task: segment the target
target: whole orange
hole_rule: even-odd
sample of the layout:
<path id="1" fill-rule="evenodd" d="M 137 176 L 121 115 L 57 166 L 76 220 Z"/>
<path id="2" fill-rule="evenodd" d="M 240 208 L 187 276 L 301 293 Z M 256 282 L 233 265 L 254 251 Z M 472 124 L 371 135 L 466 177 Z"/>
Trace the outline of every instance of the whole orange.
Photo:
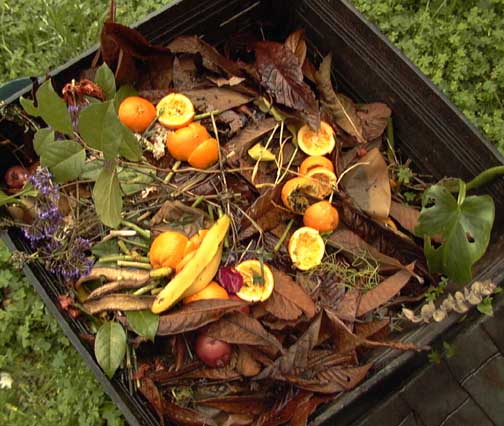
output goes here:
<path id="1" fill-rule="evenodd" d="M 176 268 L 177 264 L 183 259 L 185 247 L 189 240 L 185 235 L 175 231 L 166 231 L 157 236 L 151 245 L 149 253 L 150 262 L 153 268 L 167 267 Z"/>
<path id="2" fill-rule="evenodd" d="M 320 232 L 328 232 L 336 229 L 339 223 L 339 215 L 337 209 L 331 205 L 331 203 L 327 201 L 320 201 L 308 207 L 305 212 L 303 218 L 303 222 L 305 226 L 318 230 Z"/>
<path id="3" fill-rule="evenodd" d="M 187 161 L 192 152 L 202 143 L 210 137 L 205 127 L 199 123 L 193 122 L 187 126 L 174 131 L 168 132 L 166 139 L 166 146 L 171 156 L 177 160 Z"/>
<path id="4" fill-rule="evenodd" d="M 229 295 L 226 290 L 213 280 L 203 289 L 196 293 L 191 296 L 184 298 L 183 303 L 186 304 L 194 302 L 199 300 L 216 299 L 229 299 Z"/>
<path id="5" fill-rule="evenodd" d="M 124 99 L 120 104 L 118 112 L 119 120 L 127 127 L 134 132 L 141 133 L 145 131 L 154 120 L 157 115 L 155 106 L 152 103 L 145 99 L 137 96 L 132 96 Z"/>

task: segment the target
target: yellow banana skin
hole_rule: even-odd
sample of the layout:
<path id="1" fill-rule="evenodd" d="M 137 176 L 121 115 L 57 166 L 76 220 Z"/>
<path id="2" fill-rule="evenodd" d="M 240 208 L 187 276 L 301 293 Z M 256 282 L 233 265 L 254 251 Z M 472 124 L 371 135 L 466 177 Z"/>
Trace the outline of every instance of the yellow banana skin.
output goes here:
<path id="1" fill-rule="evenodd" d="M 195 282 L 214 259 L 221 249 L 221 244 L 224 240 L 230 225 L 230 217 L 224 214 L 209 230 L 203 239 L 200 246 L 196 251 L 195 255 L 191 258 L 187 264 L 165 287 L 157 296 L 151 308 L 152 313 L 158 314 L 168 309 L 184 296 L 186 292 Z"/>
<path id="2" fill-rule="evenodd" d="M 223 245 L 221 242 L 218 253 L 215 255 L 207 266 L 194 281 L 192 285 L 186 291 L 181 298 L 182 299 L 191 296 L 196 293 L 202 290 L 210 283 L 216 274 L 219 268 L 222 256 L 223 249 Z"/>

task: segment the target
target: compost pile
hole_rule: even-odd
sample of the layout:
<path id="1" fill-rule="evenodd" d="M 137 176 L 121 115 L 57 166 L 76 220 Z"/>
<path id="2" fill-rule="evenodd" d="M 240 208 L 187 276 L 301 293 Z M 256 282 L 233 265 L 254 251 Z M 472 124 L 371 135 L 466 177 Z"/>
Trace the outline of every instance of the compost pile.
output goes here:
<path id="1" fill-rule="evenodd" d="M 49 80 L 34 91 L 37 102 L 21 101 L 28 114 L 41 118 L 50 126 L 36 131 L 32 146 L 40 160 L 29 169 L 11 170 L 11 192 L 22 201 L 9 207 L 32 246 L 36 257 L 62 284 L 61 307 L 90 331 L 81 335 L 93 346 L 98 362 L 109 376 L 120 375 L 132 392 L 141 392 L 161 418 L 182 425 L 305 425 L 316 407 L 361 383 L 373 367 L 369 355 L 370 348 L 420 349 L 413 345 L 394 341 L 388 336 L 403 304 L 418 301 L 436 279 L 429 273 L 420 238 L 413 234 L 418 224 L 420 196 L 427 184 L 399 160 L 394 145 L 391 111 L 384 103 L 358 104 L 337 90 L 331 80 L 331 55 L 322 59 L 317 67 L 309 60 L 302 30 L 294 32 L 284 41 L 259 41 L 248 36 L 234 38 L 216 49 L 197 36 L 180 36 L 164 47 L 151 45 L 136 31 L 109 21 L 103 28 L 99 61 L 105 62 L 55 91 Z"/>

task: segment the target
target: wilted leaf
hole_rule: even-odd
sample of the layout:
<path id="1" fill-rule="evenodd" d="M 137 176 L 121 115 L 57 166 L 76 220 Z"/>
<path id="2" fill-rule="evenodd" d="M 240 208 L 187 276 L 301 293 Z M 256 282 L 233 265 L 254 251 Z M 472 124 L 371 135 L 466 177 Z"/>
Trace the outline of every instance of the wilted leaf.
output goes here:
<path id="1" fill-rule="evenodd" d="M 235 414 L 248 413 L 257 415 L 262 413 L 271 405 L 266 396 L 254 395 L 249 396 L 245 395 L 243 396 L 232 396 L 218 397 L 202 400 L 198 400 L 196 404 L 212 407 L 223 411 L 227 413 Z"/>
<path id="2" fill-rule="evenodd" d="M 211 224 L 210 218 L 202 210 L 188 206 L 179 201 L 166 201 L 151 220 L 150 224 L 152 232 L 152 236 L 155 237 L 160 233 L 171 229 L 182 233 L 189 237 L 193 236 L 201 229 L 209 228 Z"/>
<path id="3" fill-rule="evenodd" d="M 385 219 L 389 216 L 391 201 L 391 192 L 387 165 L 383 157 L 378 149 L 374 148 L 358 161 L 364 163 L 356 167 L 346 173 L 342 180 L 343 186 L 346 192 L 353 200 L 357 206 L 374 218 Z"/>
<path id="4" fill-rule="evenodd" d="M 233 311 L 243 308 L 246 304 L 240 301 L 232 300 L 209 299 L 197 301 L 184 306 L 180 309 L 169 314 L 160 316 L 160 321 L 157 334 L 162 336 L 167 335 L 173 335 L 198 329 L 212 322 L 216 321 L 227 313 Z"/>
<path id="5" fill-rule="evenodd" d="M 154 408 L 160 419 L 161 426 L 164 426 L 164 421 L 162 412 L 163 408 L 162 402 L 163 400 L 161 395 L 157 387 L 151 379 L 143 377 L 140 381 L 140 385 L 139 390 L 142 395 L 147 399 Z"/>
<path id="6" fill-rule="evenodd" d="M 357 316 L 362 316 L 384 304 L 390 300 L 399 293 L 402 288 L 406 285 L 411 278 L 414 264 L 409 264 L 406 270 L 401 270 L 386 279 L 376 287 L 363 294 L 357 312 Z"/>
<path id="7" fill-rule="evenodd" d="M 275 268 L 272 268 L 273 275 L 275 284 L 274 291 L 287 300 L 294 304 L 304 312 L 308 319 L 310 319 L 315 316 L 316 310 L 315 304 L 309 295 L 304 291 L 302 287 L 298 284 L 286 273 Z"/>
<path id="8" fill-rule="evenodd" d="M 333 310 L 336 316 L 340 319 L 349 323 L 353 324 L 355 320 L 357 312 L 361 297 L 361 293 L 355 289 L 349 289 L 345 294 L 338 304 Z"/>
<path id="9" fill-rule="evenodd" d="M 143 311 L 134 311 L 126 312 L 126 316 L 128 321 L 128 324 L 133 330 L 136 333 L 140 336 L 146 337 L 153 342 L 159 325 L 159 315 L 157 315 L 148 310 Z"/>
<path id="10" fill-rule="evenodd" d="M 99 329 L 96 335 L 94 349 L 97 362 L 110 379 L 112 377 L 122 361 L 126 352 L 127 336 L 122 326 L 116 322 L 106 321 Z"/>
<path id="11" fill-rule="evenodd" d="M 416 235 L 426 238 L 424 247 L 429 265 L 429 269 L 433 272 L 441 272 L 458 283 L 465 283 L 471 280 L 473 264 L 482 257 L 488 246 L 495 215 L 495 207 L 491 196 L 471 196 L 456 200 L 452 194 L 444 187 L 440 185 L 434 185 L 424 192 L 422 199 L 422 208 L 418 225 L 415 230 Z M 432 246 L 430 238 L 440 233 L 443 241 L 438 249 Z"/>
<path id="12" fill-rule="evenodd" d="M 274 291 L 268 300 L 264 304 L 264 309 L 272 315 L 280 319 L 290 321 L 298 319 L 301 316 L 302 312 L 293 302 Z"/>
<path id="13" fill-rule="evenodd" d="M 283 350 L 282 346 L 276 338 L 265 330 L 259 321 L 241 312 L 236 312 L 225 316 L 215 323 L 210 326 L 207 331 L 207 335 L 216 339 L 224 341 L 228 343 L 265 346 L 269 346 L 281 351 Z"/>
<path id="14" fill-rule="evenodd" d="M 108 283 L 98 287 L 89 294 L 86 300 L 89 301 L 100 298 L 107 294 L 119 292 L 123 290 L 136 289 L 140 288 L 145 284 L 139 281 L 131 280 L 121 280 Z"/>
<path id="15" fill-rule="evenodd" d="M 36 93 L 37 106 L 35 106 L 35 102 L 21 97 L 20 102 L 25 111 L 30 115 L 37 117 L 41 117 L 48 126 L 57 131 L 67 135 L 73 135 L 73 128 L 70 115 L 67 109 L 67 106 L 64 100 L 54 91 L 51 80 L 47 80 L 39 87 Z"/>
<path id="16" fill-rule="evenodd" d="M 252 377 L 257 375 L 261 370 L 261 363 L 256 360 L 253 355 L 251 351 L 244 345 L 240 345 L 238 349 L 238 358 L 237 362 L 236 369 L 238 373 L 245 377 Z"/>
<path id="17" fill-rule="evenodd" d="M 380 103 L 372 103 L 358 106 L 357 114 L 361 119 L 363 131 L 363 135 L 366 140 L 371 141 L 380 137 L 384 132 L 387 127 L 389 118 L 390 118 L 392 111 L 386 104 Z"/>
<path id="18" fill-rule="evenodd" d="M 107 281 L 134 281 L 142 284 L 147 282 L 150 278 L 149 271 L 141 270 L 131 270 L 119 268 L 95 267 L 88 273 L 90 274 L 80 277 L 75 286 L 78 288 L 82 283 L 103 278 Z"/>
<path id="19" fill-rule="evenodd" d="M 105 167 L 101 172 L 96 181 L 93 190 L 93 198 L 97 214 L 102 222 L 107 226 L 114 228 L 120 224 L 122 207 L 123 203 L 120 185 L 115 168 Z"/>
<path id="20" fill-rule="evenodd" d="M 226 154 L 226 158 L 228 162 L 232 163 L 243 157 L 251 146 L 260 138 L 272 131 L 277 124 L 274 118 L 271 117 L 257 122 L 253 122 L 246 127 L 236 136 L 229 141 L 224 147 Z"/>
<path id="21" fill-rule="evenodd" d="M 308 122 L 312 128 L 318 129 L 320 124 L 320 113 L 315 96 L 311 89 L 303 81 L 303 75 L 300 64 L 297 57 L 289 48 L 282 44 L 268 41 L 260 42 L 255 44 L 256 62 L 256 67 L 260 77 L 260 83 L 267 91 L 278 103 L 304 113 L 307 117 Z"/>
<path id="22" fill-rule="evenodd" d="M 173 61 L 173 86 L 176 91 L 190 90 L 200 86 L 202 82 L 198 79 L 197 74 L 197 70 L 196 65 L 192 56 L 188 57 L 183 56 L 181 57 L 175 57 Z"/>
<path id="23" fill-rule="evenodd" d="M 218 110 L 219 111 L 226 111 L 240 106 L 246 104 L 252 100 L 252 97 L 241 93 L 231 89 L 212 87 L 214 88 L 186 90 L 183 92 L 192 102 L 197 111 L 209 112 Z"/>
<path id="24" fill-rule="evenodd" d="M 211 71 L 219 73 L 222 70 L 230 76 L 241 76 L 241 70 L 239 66 L 219 53 L 215 48 L 196 36 L 179 36 L 169 43 L 167 47 L 172 53 L 188 53 L 201 55 L 203 62 L 203 66 Z"/>
<path id="25" fill-rule="evenodd" d="M 84 302 L 84 307 L 89 313 L 93 315 L 97 313 L 110 310 L 131 311 L 137 311 L 150 309 L 154 300 L 154 297 L 148 296 L 136 296 L 129 294 L 110 294 L 104 296 L 99 299 L 91 300 Z"/>
<path id="26" fill-rule="evenodd" d="M 328 244 L 345 252 L 354 256 L 359 256 L 366 255 L 370 257 L 374 260 L 379 263 L 381 271 L 386 271 L 400 269 L 404 267 L 397 259 L 386 255 L 380 252 L 374 247 L 369 244 L 356 234 L 343 226 L 339 226 L 331 235 L 327 240 Z"/>
<path id="27" fill-rule="evenodd" d="M 333 88 L 331 80 L 331 69 L 332 55 L 328 54 L 323 60 L 318 71 L 315 76 L 320 93 L 322 106 L 326 109 L 333 121 L 340 127 L 348 133 L 356 138 L 361 143 L 366 142 L 363 133 L 362 123 L 354 103 L 351 99 L 340 93 L 336 93 Z"/>
<path id="28" fill-rule="evenodd" d="M 281 223 L 292 217 L 294 215 L 274 205 L 282 205 L 281 198 L 282 185 L 276 185 L 275 187 L 269 188 L 254 201 L 246 211 L 247 215 L 242 220 L 239 238 L 244 239 L 248 238 L 261 230 L 263 233 L 273 229 Z M 260 230 L 250 222 L 249 218 L 251 218 L 260 229 Z"/>
<path id="29" fill-rule="evenodd" d="M 412 207 L 393 201 L 392 200 L 390 212 L 390 216 L 398 222 L 405 229 L 413 233 L 418 223 L 420 215 L 420 211 Z"/>
<path id="30" fill-rule="evenodd" d="M 308 401 L 303 402 L 296 407 L 294 411 L 290 426 L 305 426 L 308 424 L 308 420 L 311 414 L 316 410 L 319 405 L 329 401 L 333 398 L 316 395 L 313 395 Z"/>
<path id="31" fill-rule="evenodd" d="M 312 397 L 312 394 L 304 391 L 296 390 L 294 391 L 290 391 L 277 401 L 273 407 L 268 411 L 261 415 L 257 421 L 256 426 L 280 426 L 291 420 L 297 407 L 307 401 Z"/>
<path id="32" fill-rule="evenodd" d="M 175 425 L 182 426 L 217 426 L 214 420 L 208 417 L 196 410 L 191 409 L 187 408 L 181 407 L 173 403 L 163 399 L 163 403 L 162 410 L 164 416 L 168 419 L 173 421 Z"/>
<path id="33" fill-rule="evenodd" d="M 304 39 L 304 29 L 300 29 L 290 34 L 285 41 L 285 45 L 288 49 L 292 51 L 298 60 L 299 65 L 302 67 L 305 61 L 307 52 L 307 48 L 306 43 Z"/>
<path id="34" fill-rule="evenodd" d="M 172 90 L 172 83 L 174 78 L 173 74 L 174 70 L 174 65 L 175 59 L 170 55 L 163 55 L 158 57 L 154 60 L 150 60 L 143 69 L 137 85 L 138 90 Z"/>

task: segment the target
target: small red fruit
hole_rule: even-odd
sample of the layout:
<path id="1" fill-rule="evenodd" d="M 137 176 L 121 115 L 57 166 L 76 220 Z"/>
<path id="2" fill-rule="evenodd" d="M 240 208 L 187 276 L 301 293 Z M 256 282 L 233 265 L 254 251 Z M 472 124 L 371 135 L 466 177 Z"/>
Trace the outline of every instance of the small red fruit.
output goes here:
<path id="1" fill-rule="evenodd" d="M 19 189 L 23 187 L 29 178 L 29 174 L 28 170 L 23 167 L 19 165 L 17 165 L 9 168 L 6 172 L 4 178 L 7 185 L 11 188 L 15 189 Z"/>
<path id="2" fill-rule="evenodd" d="M 227 343 L 210 337 L 203 333 L 202 333 L 197 336 L 195 347 L 196 353 L 203 363 L 210 367 L 217 368 L 221 368 L 225 366 L 229 363 L 231 357 L 232 349 L 231 345 Z"/>

